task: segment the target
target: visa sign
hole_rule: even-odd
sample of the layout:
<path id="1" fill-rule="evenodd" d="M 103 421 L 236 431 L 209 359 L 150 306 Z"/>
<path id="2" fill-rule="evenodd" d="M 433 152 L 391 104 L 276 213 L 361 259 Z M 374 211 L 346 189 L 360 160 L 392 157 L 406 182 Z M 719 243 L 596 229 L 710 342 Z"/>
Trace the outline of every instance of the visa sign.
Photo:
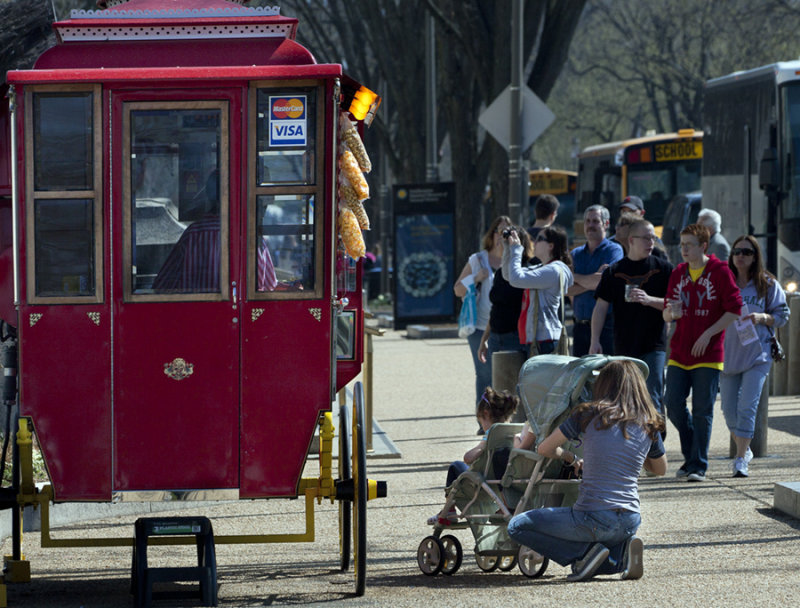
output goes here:
<path id="1" fill-rule="evenodd" d="M 307 146 L 307 97 L 303 95 L 293 97 L 281 96 L 269 96 L 269 147 L 294 146 Z"/>

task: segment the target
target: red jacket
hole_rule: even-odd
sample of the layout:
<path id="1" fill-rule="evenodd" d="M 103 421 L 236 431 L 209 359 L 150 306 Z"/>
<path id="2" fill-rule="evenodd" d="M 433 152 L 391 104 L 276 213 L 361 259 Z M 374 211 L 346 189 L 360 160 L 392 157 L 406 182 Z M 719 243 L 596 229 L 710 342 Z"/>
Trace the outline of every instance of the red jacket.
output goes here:
<path id="1" fill-rule="evenodd" d="M 683 302 L 682 317 L 677 320 L 676 327 L 670 343 L 670 359 L 684 366 L 692 366 L 703 363 L 722 363 L 724 359 L 724 331 L 717 334 L 712 337 L 703 355 L 698 358 L 691 355 L 692 347 L 701 334 L 720 319 L 726 311 L 740 315 L 742 303 L 740 292 L 733 275 L 726 263 L 711 255 L 703 272 L 695 283 L 691 279 L 688 270 L 688 263 L 682 263 L 675 268 L 670 277 L 665 301 L 679 299 Z"/>

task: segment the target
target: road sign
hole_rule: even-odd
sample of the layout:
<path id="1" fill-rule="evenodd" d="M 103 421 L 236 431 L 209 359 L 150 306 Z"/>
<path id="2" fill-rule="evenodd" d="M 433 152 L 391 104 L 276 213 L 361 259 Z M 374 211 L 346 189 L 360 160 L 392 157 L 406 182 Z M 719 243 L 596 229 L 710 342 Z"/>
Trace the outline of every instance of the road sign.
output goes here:
<path id="1" fill-rule="evenodd" d="M 542 100 L 541 101 L 529 87 L 523 85 L 522 116 L 522 139 L 521 144 L 523 153 L 554 121 L 555 116 Z M 510 144 L 510 124 L 511 92 L 509 86 L 501 93 L 479 117 L 479 122 L 507 151 Z"/>

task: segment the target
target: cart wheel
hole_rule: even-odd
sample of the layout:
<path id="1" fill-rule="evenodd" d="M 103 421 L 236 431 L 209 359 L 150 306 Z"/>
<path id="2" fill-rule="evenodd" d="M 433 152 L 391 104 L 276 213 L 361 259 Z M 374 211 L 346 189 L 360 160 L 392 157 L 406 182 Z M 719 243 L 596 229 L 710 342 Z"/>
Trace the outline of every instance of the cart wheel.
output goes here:
<path id="1" fill-rule="evenodd" d="M 339 443 L 338 472 L 340 480 L 350 479 L 352 475 L 351 456 L 351 439 L 349 434 L 350 424 L 350 416 L 347 404 L 340 406 L 339 415 Z M 342 572 L 349 570 L 351 561 L 352 501 L 346 500 L 339 500 L 339 532 L 340 566 Z"/>
<path id="2" fill-rule="evenodd" d="M 437 538 L 433 536 L 428 536 L 422 540 L 418 548 L 417 555 L 417 560 L 419 568 L 425 575 L 434 576 L 441 571 L 444 565 L 444 561 L 443 556 L 445 552 L 441 541 Z"/>
<path id="3" fill-rule="evenodd" d="M 516 566 L 518 561 L 516 554 L 511 556 L 502 556 L 499 561 L 499 570 L 506 572 L 513 570 Z"/>
<path id="4" fill-rule="evenodd" d="M 549 559 L 544 557 L 540 554 L 524 546 L 520 546 L 518 554 L 518 564 L 521 571 L 524 575 L 530 578 L 537 578 L 543 575 L 546 570 L 549 563 Z"/>
<path id="5" fill-rule="evenodd" d="M 443 558 L 441 572 L 445 575 L 452 575 L 456 573 L 462 564 L 463 556 L 463 551 L 459 541 L 454 535 L 446 535 L 439 538 L 442 549 L 442 554 Z"/>
<path id="6" fill-rule="evenodd" d="M 500 560 L 498 556 L 482 555 L 475 554 L 476 563 L 481 570 L 488 573 L 494 571 L 498 568 L 500 564 Z"/>
<path id="7" fill-rule="evenodd" d="M 366 571 L 367 517 L 366 512 L 368 493 L 368 480 L 366 474 L 366 444 L 363 387 L 360 381 L 354 384 L 353 395 L 354 412 L 353 423 L 352 462 L 354 491 L 353 510 L 353 519 L 354 565 L 356 583 L 355 592 L 356 596 L 361 596 L 365 593 Z"/>

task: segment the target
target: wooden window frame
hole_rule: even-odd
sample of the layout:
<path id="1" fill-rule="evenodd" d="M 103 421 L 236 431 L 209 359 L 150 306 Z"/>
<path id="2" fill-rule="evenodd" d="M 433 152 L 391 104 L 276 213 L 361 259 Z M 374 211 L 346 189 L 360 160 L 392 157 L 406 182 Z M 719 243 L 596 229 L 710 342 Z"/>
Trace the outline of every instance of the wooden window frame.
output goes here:
<path id="1" fill-rule="evenodd" d="M 249 159 L 247 177 L 248 192 L 247 201 L 247 282 L 247 296 L 249 300 L 317 300 L 322 298 L 325 278 L 323 274 L 324 258 L 325 166 L 325 82 L 317 80 L 282 81 L 251 81 L 248 96 L 249 108 L 247 130 Z M 256 217 L 258 197 L 264 195 L 294 195 L 303 196 L 314 195 L 314 288 L 310 290 L 296 291 L 256 291 Z M 299 89 L 311 90 L 315 96 L 315 144 L 312 150 L 314 155 L 314 184 L 283 185 L 258 186 L 257 180 L 258 143 L 257 138 L 257 93 L 263 91 L 288 94 Z"/>
<path id="2" fill-rule="evenodd" d="M 102 198 L 103 193 L 102 106 L 102 91 L 100 85 L 32 85 L 25 90 L 25 185 L 26 197 L 25 201 L 26 267 L 26 295 L 28 304 L 98 304 L 104 301 L 103 211 Z M 92 147 L 93 151 L 92 188 L 84 190 L 35 190 L 33 97 L 39 93 L 92 93 Z M 42 296 L 36 294 L 36 273 L 35 208 L 37 201 L 58 199 L 67 200 L 93 200 L 94 272 L 94 295 Z"/>
<path id="3" fill-rule="evenodd" d="M 123 297 L 125 302 L 204 302 L 225 301 L 229 299 L 230 287 L 230 220 L 229 197 L 230 162 L 230 108 L 228 99 L 210 99 L 186 101 L 122 101 L 122 151 L 123 159 L 122 169 L 123 191 L 122 203 L 123 223 Z M 132 276 L 132 223 L 131 202 L 132 198 L 131 183 L 131 112 L 138 110 L 220 110 L 220 175 L 219 179 L 220 197 L 220 244 L 221 248 L 220 267 L 220 292 L 194 293 L 163 293 L 141 294 L 133 293 Z"/>

